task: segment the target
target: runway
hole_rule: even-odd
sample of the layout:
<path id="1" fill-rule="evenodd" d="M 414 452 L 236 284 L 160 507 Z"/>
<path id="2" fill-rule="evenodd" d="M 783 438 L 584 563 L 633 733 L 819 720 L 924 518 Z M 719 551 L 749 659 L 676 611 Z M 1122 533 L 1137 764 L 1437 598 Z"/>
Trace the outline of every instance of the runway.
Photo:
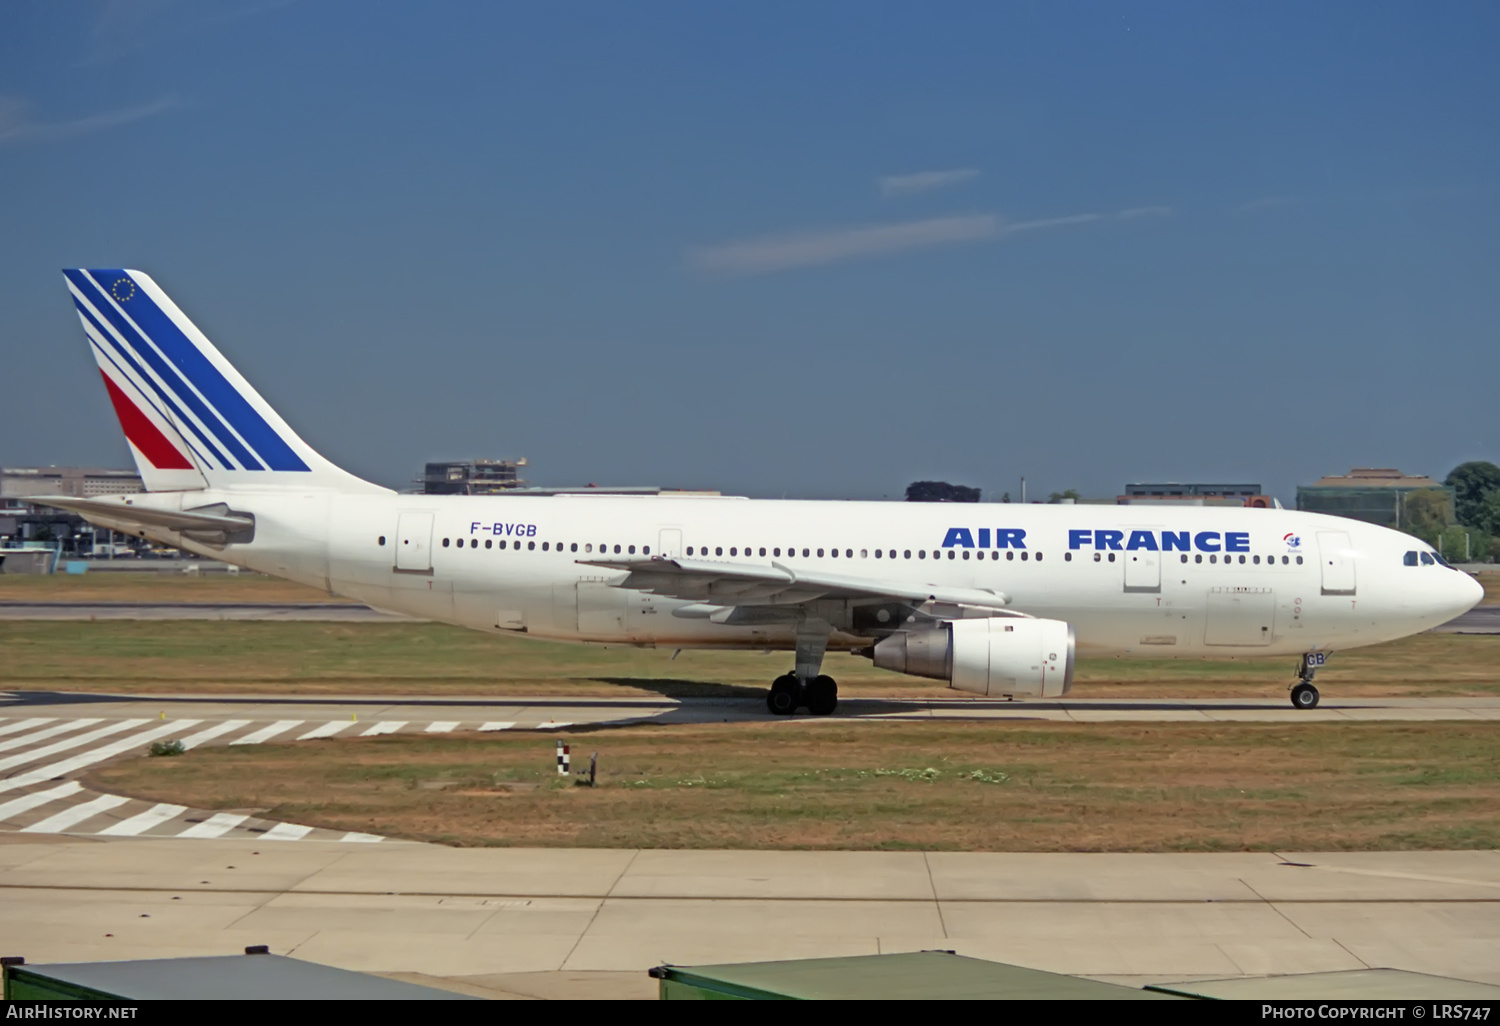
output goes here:
<path id="1" fill-rule="evenodd" d="M 940 948 L 968 955 L 1135 985 L 1198 978 L 1391 967 L 1497 984 L 1500 975 L 1500 853 L 1490 851 L 1398 853 L 1047 854 L 459 849 L 395 842 L 371 846 L 215 841 L 39 839 L 12 835 L 0 843 L 0 947 L 34 963 L 235 953 L 254 943 L 281 954 L 499 997 L 653 997 L 650 966 L 862 954 Z"/>

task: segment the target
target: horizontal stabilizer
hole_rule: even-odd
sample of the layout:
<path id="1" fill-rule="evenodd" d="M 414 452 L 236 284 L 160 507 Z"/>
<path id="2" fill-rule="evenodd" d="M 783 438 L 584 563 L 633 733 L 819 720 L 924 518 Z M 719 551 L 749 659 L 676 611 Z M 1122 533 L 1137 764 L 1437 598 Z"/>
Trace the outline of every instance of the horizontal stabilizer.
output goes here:
<path id="1" fill-rule="evenodd" d="M 192 539 L 215 544 L 250 541 L 253 536 L 255 521 L 250 514 L 232 512 L 223 504 L 187 510 L 171 510 L 139 505 L 128 499 L 85 499 L 63 496 L 28 497 L 29 502 L 79 513 L 92 523 L 128 533 L 140 533 L 142 529 L 161 529 L 182 534 Z"/>

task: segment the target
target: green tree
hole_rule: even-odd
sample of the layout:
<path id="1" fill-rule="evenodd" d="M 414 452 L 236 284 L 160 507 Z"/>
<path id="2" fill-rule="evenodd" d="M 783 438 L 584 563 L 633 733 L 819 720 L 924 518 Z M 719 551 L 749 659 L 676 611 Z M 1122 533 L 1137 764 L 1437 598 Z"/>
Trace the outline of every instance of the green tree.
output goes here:
<path id="1" fill-rule="evenodd" d="M 1494 536 L 1500 536 L 1500 490 L 1490 493 L 1480 505 L 1472 521 L 1472 525 Z"/>
<path id="2" fill-rule="evenodd" d="M 1050 493 L 1047 501 L 1053 504 L 1057 504 L 1066 499 L 1074 500 L 1075 502 L 1081 498 L 1079 492 L 1075 489 L 1070 488 L 1062 492 L 1055 492 Z"/>
<path id="3" fill-rule="evenodd" d="M 1448 561 L 1455 563 L 1472 562 L 1486 562 L 1491 559 L 1492 539 L 1485 533 L 1479 530 L 1458 525 L 1451 525 L 1444 529 L 1435 545 Z"/>
<path id="4" fill-rule="evenodd" d="M 1403 498 L 1400 529 L 1436 546 L 1439 537 L 1452 520 L 1448 492 L 1440 489 L 1424 489 L 1407 492 Z"/>
<path id="5" fill-rule="evenodd" d="M 980 502 L 981 489 L 937 481 L 918 481 L 909 485 L 906 490 L 906 501 L 915 502 Z"/>
<path id="6" fill-rule="evenodd" d="M 1479 519 L 1482 510 L 1491 496 L 1500 495 L 1500 466 L 1488 461 L 1468 461 L 1451 470 L 1445 481 L 1446 485 L 1455 489 L 1455 512 L 1458 523 L 1469 526 L 1480 526 Z M 1498 533 L 1491 528 L 1489 533 Z"/>

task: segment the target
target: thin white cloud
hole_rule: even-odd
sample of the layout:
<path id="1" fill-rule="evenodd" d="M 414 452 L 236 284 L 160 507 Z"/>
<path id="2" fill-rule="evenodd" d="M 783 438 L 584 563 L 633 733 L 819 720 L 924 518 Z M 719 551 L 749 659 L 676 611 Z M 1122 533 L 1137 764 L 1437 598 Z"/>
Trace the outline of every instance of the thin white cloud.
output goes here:
<path id="1" fill-rule="evenodd" d="M 828 264 L 858 258 L 885 255 L 911 249 L 993 238 L 999 233 L 998 219 L 991 215 L 972 215 L 930 219 L 893 224 L 865 226 L 769 237 L 698 248 L 689 252 L 689 264 L 701 272 L 729 275 L 754 275 L 793 268 Z"/>
<path id="2" fill-rule="evenodd" d="M 1126 209 L 1112 214 L 1089 213 L 1005 223 L 993 214 L 967 215 L 881 225 L 870 225 L 758 238 L 689 250 L 688 265 L 702 273 L 727 276 L 751 276 L 802 267 L 817 266 L 941 245 L 998 239 L 1009 235 L 1109 220 L 1126 220 L 1171 213 L 1167 206 Z"/>
<path id="3" fill-rule="evenodd" d="M 928 171 L 880 177 L 877 182 L 881 197 L 888 199 L 954 186 L 977 178 L 980 173 L 978 169 L 963 168 L 957 169 Z"/>
<path id="4" fill-rule="evenodd" d="M 47 142 L 70 138 L 143 120 L 180 106 L 180 101 L 173 97 L 163 97 L 149 103 L 67 121 L 44 123 L 31 120 L 28 103 L 16 97 L 0 96 L 0 145 L 28 142 Z"/>

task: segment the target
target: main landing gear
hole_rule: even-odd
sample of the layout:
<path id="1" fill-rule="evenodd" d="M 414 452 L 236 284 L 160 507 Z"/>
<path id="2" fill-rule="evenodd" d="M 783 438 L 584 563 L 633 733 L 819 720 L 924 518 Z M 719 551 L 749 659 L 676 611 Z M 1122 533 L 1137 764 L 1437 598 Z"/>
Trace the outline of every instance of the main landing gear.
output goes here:
<path id="1" fill-rule="evenodd" d="M 775 715 L 788 716 L 794 714 L 798 708 L 805 707 L 812 715 L 829 715 L 835 711 L 837 704 L 837 686 L 834 679 L 819 672 L 832 626 L 823 621 L 810 618 L 798 625 L 795 671 L 776 678 L 767 695 L 767 709 Z"/>
<path id="2" fill-rule="evenodd" d="M 1298 709 L 1313 709 L 1319 704 L 1319 692 L 1312 682 L 1317 668 L 1312 665 L 1308 655 L 1303 655 L 1299 670 L 1299 680 L 1290 686 L 1290 696 L 1292 705 Z"/>

